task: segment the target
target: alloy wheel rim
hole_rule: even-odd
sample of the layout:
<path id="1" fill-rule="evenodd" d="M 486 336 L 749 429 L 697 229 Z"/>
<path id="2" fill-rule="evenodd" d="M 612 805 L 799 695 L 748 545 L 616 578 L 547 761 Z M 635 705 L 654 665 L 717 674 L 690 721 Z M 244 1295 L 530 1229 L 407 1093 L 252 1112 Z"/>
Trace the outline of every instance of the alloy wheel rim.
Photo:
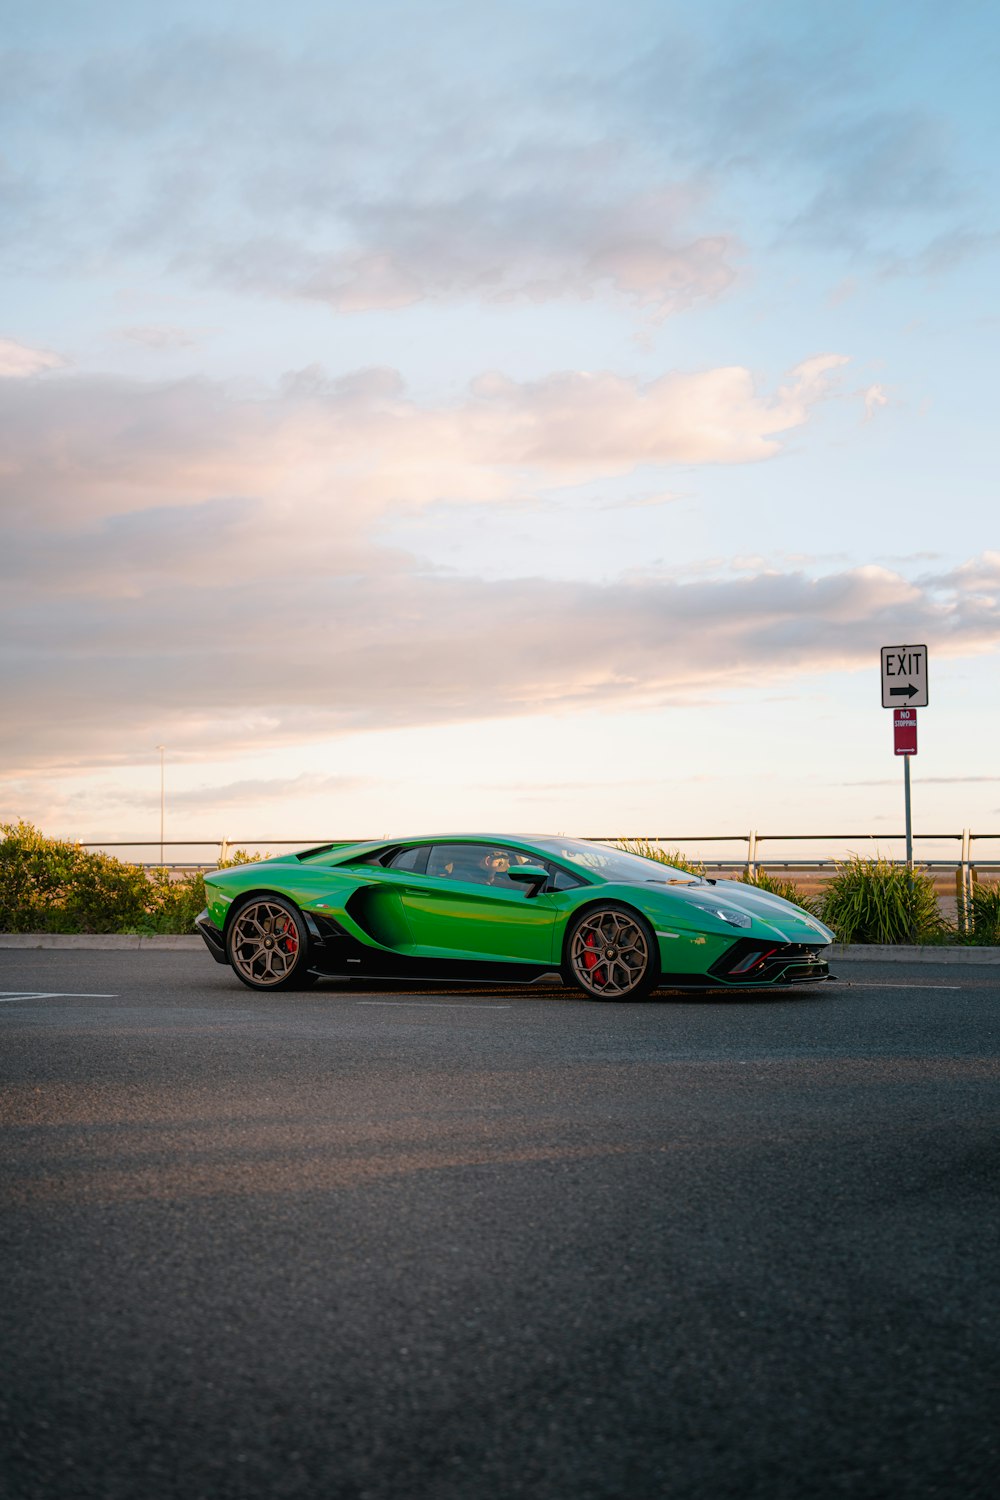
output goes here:
<path id="1" fill-rule="evenodd" d="M 299 959 L 300 943 L 296 925 L 288 909 L 279 903 L 261 901 L 247 907 L 235 917 L 231 945 L 232 962 L 239 972 L 256 985 L 265 986 L 277 984 L 291 974 Z"/>
<path id="2" fill-rule="evenodd" d="M 636 921 L 619 911 L 605 909 L 589 914 L 576 930 L 572 942 L 570 960 L 574 974 L 586 990 L 601 996 L 620 996 L 628 994 L 642 981 L 648 969 L 650 956 L 647 939 Z"/>

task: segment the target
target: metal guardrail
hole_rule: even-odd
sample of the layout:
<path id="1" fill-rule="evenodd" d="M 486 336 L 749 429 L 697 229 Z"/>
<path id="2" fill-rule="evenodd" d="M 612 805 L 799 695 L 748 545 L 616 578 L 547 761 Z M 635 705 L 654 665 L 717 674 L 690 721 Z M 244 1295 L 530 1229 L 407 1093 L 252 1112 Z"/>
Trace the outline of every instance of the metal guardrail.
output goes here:
<path id="1" fill-rule="evenodd" d="M 752 829 L 747 835 L 670 838 L 648 837 L 647 842 L 674 848 L 687 843 L 745 842 L 747 846 L 746 870 L 753 875 L 760 869 L 830 868 L 842 863 L 842 859 L 779 860 L 758 858 L 758 848 L 763 842 L 780 843 L 809 842 L 816 844 L 831 843 L 868 843 L 875 846 L 883 842 L 906 841 L 906 834 L 800 834 L 794 835 L 762 834 Z M 1000 834 L 976 834 L 965 828 L 961 833 L 911 834 L 912 844 L 956 841 L 961 845 L 957 860 L 926 859 L 914 862 L 927 869 L 947 869 L 956 871 L 956 902 L 960 913 L 968 910 L 979 870 L 1000 870 L 1000 861 L 974 860 L 972 846 L 976 842 L 990 841 L 1000 843 Z M 727 868 L 731 863 L 701 860 L 706 868 Z M 911 863 L 906 858 L 889 860 L 892 864 L 904 866 Z M 616 842 L 612 839 L 599 838 L 599 842 Z"/>
<path id="2" fill-rule="evenodd" d="M 727 844 L 739 846 L 739 857 L 726 859 L 698 859 L 707 869 L 729 869 L 739 865 L 754 873 L 759 869 L 829 869 L 844 861 L 839 856 L 799 859 L 762 857 L 761 846 L 800 843 L 816 845 L 867 845 L 874 853 L 881 844 L 905 843 L 905 834 L 874 833 L 778 834 L 753 831 L 743 834 L 719 835 L 583 835 L 584 841 L 605 843 L 644 842 L 671 850 L 694 846 L 696 854 L 702 846 Z M 136 860 L 146 868 L 212 869 L 236 850 L 300 848 L 323 844 L 338 845 L 364 841 L 359 839 L 221 839 L 82 841 L 82 847 L 105 850 L 128 849 L 215 849 L 219 854 L 211 860 Z M 960 873 L 962 893 L 971 894 L 973 871 L 1000 869 L 1000 846 L 996 859 L 974 858 L 974 845 L 990 842 L 1000 845 L 1000 833 L 975 833 L 967 829 L 959 833 L 913 834 L 913 845 L 952 842 L 960 846 L 955 859 L 928 858 L 916 861 L 926 869 L 953 869 Z M 892 864 L 905 865 L 905 859 L 890 859 Z"/>
<path id="3" fill-rule="evenodd" d="M 711 835 L 655 835 L 651 834 L 569 835 L 590 842 L 612 843 L 641 841 L 670 847 L 725 843 L 747 845 L 750 859 L 756 858 L 756 849 L 763 843 L 803 843 L 825 844 L 905 842 L 905 833 L 864 833 L 782 834 L 751 831 L 745 834 Z M 351 838 L 316 838 L 178 839 L 161 841 L 156 837 L 140 840 L 103 840 L 77 841 L 85 848 L 218 848 L 222 858 L 227 850 L 266 847 L 307 848 L 323 844 L 340 845 L 372 841 L 370 834 Z M 1000 843 L 1000 832 L 983 834 L 964 829 L 961 833 L 913 834 L 913 842 L 957 842 L 967 846 L 984 840 Z"/>
<path id="4" fill-rule="evenodd" d="M 812 858 L 762 857 L 761 845 L 797 844 L 859 846 L 849 850 L 848 857 L 867 849 L 878 855 L 881 844 L 905 843 L 905 833 L 771 834 L 751 830 L 746 834 L 718 835 L 587 835 L 585 841 L 605 843 L 638 842 L 656 845 L 662 850 L 681 852 L 692 845 L 694 857 L 709 871 L 744 869 L 753 875 L 760 871 L 827 871 L 844 862 L 842 856 Z M 363 842 L 357 839 L 228 839 L 160 841 L 156 840 L 85 841 L 81 847 L 105 850 L 143 849 L 160 851 L 160 860 L 135 860 L 147 870 L 164 868 L 178 875 L 213 870 L 235 850 L 273 850 Z M 913 834 L 912 844 L 954 843 L 959 846 L 954 859 L 928 858 L 914 861 L 928 871 L 953 871 L 955 876 L 955 909 L 959 924 L 967 929 L 973 894 L 980 874 L 1000 872 L 1000 833 L 974 833 L 969 828 L 957 833 Z M 165 860 L 165 850 L 210 848 L 218 852 L 212 860 Z M 699 856 L 703 846 L 724 844 L 737 847 L 737 856 L 726 859 L 707 859 Z M 998 858 L 975 858 L 973 845 L 997 844 Z M 907 859 L 890 859 L 891 864 L 905 866 Z"/>

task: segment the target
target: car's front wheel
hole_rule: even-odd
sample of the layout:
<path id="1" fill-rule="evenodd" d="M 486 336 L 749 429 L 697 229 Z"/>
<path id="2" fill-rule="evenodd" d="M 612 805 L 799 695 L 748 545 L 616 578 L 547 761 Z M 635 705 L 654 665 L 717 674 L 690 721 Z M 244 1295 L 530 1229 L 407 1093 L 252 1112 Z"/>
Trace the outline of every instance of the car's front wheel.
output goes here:
<path id="1" fill-rule="evenodd" d="M 233 912 L 228 929 L 226 943 L 228 960 L 237 977 L 250 988 L 267 990 L 302 987 L 310 983 L 312 978 L 308 971 L 308 933 L 302 916 L 290 902 L 275 896 L 255 896 L 247 899 Z"/>
<path id="2" fill-rule="evenodd" d="M 643 999 L 655 988 L 660 978 L 660 964 L 655 936 L 648 922 L 636 912 L 626 906 L 610 903 L 585 911 L 576 921 L 569 932 L 564 965 L 564 978 L 592 998 L 619 1001 Z"/>

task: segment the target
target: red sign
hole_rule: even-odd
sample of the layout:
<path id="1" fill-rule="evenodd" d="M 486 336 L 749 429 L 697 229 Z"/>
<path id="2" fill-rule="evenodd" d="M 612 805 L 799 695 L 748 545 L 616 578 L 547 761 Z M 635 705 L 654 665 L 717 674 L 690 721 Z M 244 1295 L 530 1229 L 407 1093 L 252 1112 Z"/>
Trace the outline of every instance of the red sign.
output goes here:
<path id="1" fill-rule="evenodd" d="M 913 708 L 902 708 L 893 710 L 894 749 L 895 755 L 915 755 L 917 751 L 917 711 Z"/>

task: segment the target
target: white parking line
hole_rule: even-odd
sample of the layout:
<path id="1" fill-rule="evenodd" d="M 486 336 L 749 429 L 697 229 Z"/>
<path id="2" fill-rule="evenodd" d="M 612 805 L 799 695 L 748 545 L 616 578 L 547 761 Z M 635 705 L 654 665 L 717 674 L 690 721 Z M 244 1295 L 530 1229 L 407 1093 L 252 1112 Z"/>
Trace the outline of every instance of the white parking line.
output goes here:
<path id="1" fill-rule="evenodd" d="M 884 988 L 942 990 L 960 990 L 964 987 L 960 985 L 934 984 L 920 984 L 896 982 L 876 982 L 848 981 L 849 987 L 858 988 Z"/>
<path id="2" fill-rule="evenodd" d="M 0 992 L 0 1003 L 13 1003 L 20 1000 L 26 1000 L 56 998 L 118 998 L 115 994 L 80 992 L 21 992 Z"/>
<path id="3" fill-rule="evenodd" d="M 417 1006 L 427 1008 L 441 1008 L 510 1009 L 511 1005 L 477 1004 L 470 1002 L 430 1002 L 415 1000 L 360 1000 L 354 1003 L 359 1005 L 380 1006 Z"/>

